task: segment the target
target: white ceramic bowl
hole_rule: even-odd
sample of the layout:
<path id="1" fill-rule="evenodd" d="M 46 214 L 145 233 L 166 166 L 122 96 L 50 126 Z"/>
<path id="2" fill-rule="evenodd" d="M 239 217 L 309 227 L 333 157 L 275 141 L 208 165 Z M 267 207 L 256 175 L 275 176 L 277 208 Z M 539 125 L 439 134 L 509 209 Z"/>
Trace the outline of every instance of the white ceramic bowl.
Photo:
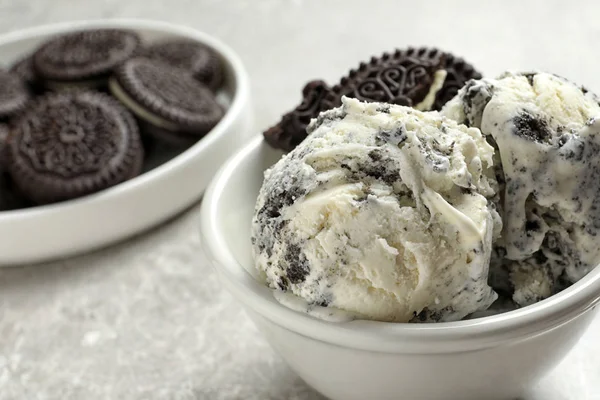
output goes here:
<path id="1" fill-rule="evenodd" d="M 186 151 L 163 164 L 133 179 L 93 195 L 52 205 L 0 213 L 0 265 L 20 264 L 62 257 L 100 247 L 125 238 L 159 223 L 181 211 L 199 199 L 208 183 L 224 160 L 245 142 L 250 129 L 251 119 L 248 78 L 240 60 L 231 49 L 213 37 L 190 28 L 160 22 L 137 20 L 113 20 L 109 21 L 84 21 L 45 26 L 11 33 L 0 37 L 0 65 L 8 66 L 23 56 L 30 53 L 43 41 L 55 35 L 81 29 L 110 28 L 124 28 L 136 30 L 146 42 L 172 37 L 184 37 L 204 43 L 214 49 L 222 60 L 226 75 L 224 88 L 219 95 L 221 99 L 229 104 L 225 116 L 208 134 Z"/>
<path id="2" fill-rule="evenodd" d="M 250 247 L 250 223 L 256 198 L 262 181 L 263 171 L 280 157 L 281 153 L 271 149 L 258 137 L 227 162 L 216 176 L 205 194 L 202 207 L 201 230 L 206 251 L 223 283 L 243 304 L 252 318 L 270 343 L 305 381 L 326 396 L 336 400 L 393 399 L 451 399 L 470 400 L 513 399 L 559 362 L 578 340 L 596 313 L 595 308 L 600 296 L 600 267 L 594 270 L 578 283 L 560 293 L 532 306 L 498 315 L 458 322 L 427 324 L 384 323 L 371 321 L 327 322 L 287 308 L 276 301 L 271 291 L 252 277 L 253 264 Z"/>

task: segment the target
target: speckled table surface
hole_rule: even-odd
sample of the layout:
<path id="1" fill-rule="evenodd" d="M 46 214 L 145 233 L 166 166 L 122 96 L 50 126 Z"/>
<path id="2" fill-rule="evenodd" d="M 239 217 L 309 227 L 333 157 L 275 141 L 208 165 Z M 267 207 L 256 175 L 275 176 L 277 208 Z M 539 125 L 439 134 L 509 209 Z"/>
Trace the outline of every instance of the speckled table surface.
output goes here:
<path id="1" fill-rule="evenodd" d="M 85 256 L 48 264 L 0 270 L 0 400 L 12 399 L 284 399 L 307 400 L 322 398 L 302 382 L 268 346 L 234 300 L 221 289 L 202 252 L 198 235 L 199 209 L 198 204 L 170 222 L 126 242 Z M 402 46 L 423 44 L 436 45 L 466 57 L 490 76 L 507 69 L 543 69 L 553 71 L 600 91 L 597 50 L 600 27 L 597 22 L 600 5 L 594 1 L 510 1 L 496 2 L 462 1 L 445 2 L 391 1 L 214 0 L 18 0 L 0 0 L 0 32 L 6 32 L 36 25 L 78 19 L 130 17 L 156 19 L 192 26 L 221 38 L 239 53 L 251 76 L 257 128 L 266 127 L 298 100 L 303 83 L 318 76 L 330 82 L 369 55 Z M 600 399 L 600 323 L 598 319 L 562 364 L 525 396 L 526 400 Z"/>

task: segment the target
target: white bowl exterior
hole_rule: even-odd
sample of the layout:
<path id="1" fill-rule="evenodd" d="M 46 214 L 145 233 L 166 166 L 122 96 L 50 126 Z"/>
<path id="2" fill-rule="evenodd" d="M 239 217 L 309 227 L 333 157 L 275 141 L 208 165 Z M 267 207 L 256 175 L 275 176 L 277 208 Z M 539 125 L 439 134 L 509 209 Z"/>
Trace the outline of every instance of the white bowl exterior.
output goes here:
<path id="1" fill-rule="evenodd" d="M 464 352 L 444 354 L 414 354 L 374 352 L 339 346 L 296 333 L 277 324 L 246 307 L 248 314 L 271 345 L 304 381 L 332 400 L 362 400 L 366 399 L 395 400 L 400 398 L 426 400 L 500 400 L 515 399 L 557 364 L 579 339 L 597 312 L 589 310 L 571 321 L 552 330 L 509 345 Z"/>
<path id="2" fill-rule="evenodd" d="M 240 61 L 230 49 L 212 37 L 192 29 L 161 22 L 137 20 L 112 20 L 108 21 L 85 21 L 53 25 L 11 33 L 0 38 L 0 51 L 4 56 L 3 62 L 16 59 L 31 50 L 46 37 L 78 29 L 109 28 L 128 28 L 138 31 L 144 38 L 157 39 L 173 36 L 180 36 L 203 42 L 213 47 L 224 61 L 229 83 L 233 84 L 231 104 L 225 116 L 214 129 L 195 145 L 178 156 L 150 171 L 120 185 L 87 197 L 54 205 L 0 213 L 0 266 L 37 262 L 66 256 L 104 246 L 123 239 L 159 223 L 180 212 L 199 198 L 214 174 L 226 158 L 246 141 L 252 124 L 248 78 Z"/>

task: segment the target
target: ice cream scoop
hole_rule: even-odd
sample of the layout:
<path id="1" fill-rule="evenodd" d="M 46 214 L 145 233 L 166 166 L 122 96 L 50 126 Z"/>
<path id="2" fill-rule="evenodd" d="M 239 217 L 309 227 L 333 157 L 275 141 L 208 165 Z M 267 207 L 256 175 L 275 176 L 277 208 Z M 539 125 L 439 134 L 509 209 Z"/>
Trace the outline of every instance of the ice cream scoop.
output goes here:
<path id="1" fill-rule="evenodd" d="M 424 113 L 407 107 L 378 103 L 363 103 L 357 100 L 344 98 L 342 107 L 323 113 L 310 124 L 308 138 L 265 173 L 265 179 L 258 198 L 252 224 L 252 242 L 256 266 L 269 286 L 279 292 L 288 292 L 304 300 L 308 308 L 318 306 L 343 310 L 359 318 L 397 322 L 458 320 L 474 312 L 487 309 L 497 296 L 488 285 L 488 268 L 493 238 L 499 235 L 501 224 L 493 202 L 497 187 L 492 168 L 494 151 L 477 128 L 468 128 L 436 113 Z"/>
<path id="2" fill-rule="evenodd" d="M 492 263 L 491 284 L 501 290 L 510 290 L 516 303 L 522 306 L 528 305 L 547 297 L 582 278 L 600 261 L 600 247 L 597 242 L 600 228 L 600 123 L 597 119 L 600 115 L 598 100 L 591 92 L 560 77 L 546 73 L 506 73 L 496 79 L 471 80 L 441 112 L 445 115 L 480 130 L 496 148 L 502 167 L 497 170 L 501 188 L 502 202 L 500 206 L 504 227 L 501 240 L 497 244 L 495 253 L 505 258 Z"/>

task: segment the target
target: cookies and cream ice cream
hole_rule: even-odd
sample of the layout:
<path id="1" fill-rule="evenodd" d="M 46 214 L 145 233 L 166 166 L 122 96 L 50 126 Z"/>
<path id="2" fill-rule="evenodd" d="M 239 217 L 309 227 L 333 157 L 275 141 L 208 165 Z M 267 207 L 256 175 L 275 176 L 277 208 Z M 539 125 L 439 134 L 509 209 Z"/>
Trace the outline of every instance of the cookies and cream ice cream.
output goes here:
<path id="1" fill-rule="evenodd" d="M 265 173 L 265 179 L 258 198 L 252 225 L 252 241 L 256 265 L 269 286 L 276 290 L 290 292 L 312 305 L 326 306 L 344 310 L 360 318 L 397 322 L 458 320 L 474 312 L 487 309 L 497 296 L 488 285 L 488 269 L 493 240 L 499 235 L 502 225 L 491 199 L 496 195 L 497 183 L 492 169 L 494 151 L 477 128 L 468 128 L 436 113 L 425 113 L 406 107 L 344 99 L 342 107 L 323 113 L 309 125 L 309 137 Z"/>
<path id="2" fill-rule="evenodd" d="M 522 306 L 530 304 L 552 295 L 567 285 L 578 281 L 600 261 L 599 235 L 600 231 L 600 136 L 600 109 L 597 98 L 585 89 L 555 75 L 544 73 L 507 73 L 496 79 L 471 80 L 442 111 L 444 115 L 472 127 L 480 128 L 482 132 L 496 148 L 501 164 L 497 174 L 501 184 L 501 210 L 504 227 L 501 240 L 497 242 L 495 252 L 499 258 L 492 263 L 491 284 L 501 290 L 511 290 L 515 302 Z"/>

